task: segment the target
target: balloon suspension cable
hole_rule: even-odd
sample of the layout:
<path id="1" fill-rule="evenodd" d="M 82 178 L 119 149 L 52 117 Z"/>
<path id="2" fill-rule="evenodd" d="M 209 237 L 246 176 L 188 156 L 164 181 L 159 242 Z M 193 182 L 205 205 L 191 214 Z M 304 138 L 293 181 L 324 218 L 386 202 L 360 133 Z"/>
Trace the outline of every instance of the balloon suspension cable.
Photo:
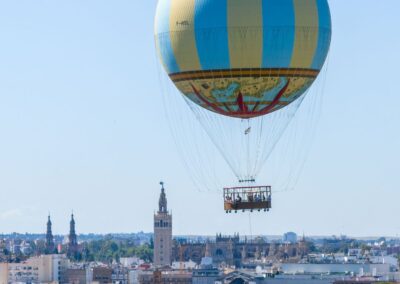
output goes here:
<path id="1" fill-rule="evenodd" d="M 249 227 L 250 237 L 250 241 L 251 243 L 253 238 L 252 229 L 252 225 L 251 214 L 250 211 L 248 215 L 249 217 Z"/>

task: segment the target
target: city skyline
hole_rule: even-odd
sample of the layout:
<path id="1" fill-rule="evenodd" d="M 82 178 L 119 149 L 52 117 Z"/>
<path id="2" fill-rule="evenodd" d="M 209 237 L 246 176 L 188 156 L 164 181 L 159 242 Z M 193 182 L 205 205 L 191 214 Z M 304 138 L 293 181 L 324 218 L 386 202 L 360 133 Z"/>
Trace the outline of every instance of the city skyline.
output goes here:
<path id="1" fill-rule="evenodd" d="M 375 1 L 330 1 L 333 23 L 333 36 L 321 116 L 307 161 L 294 191 L 273 193 L 273 207 L 269 213 L 253 213 L 250 223 L 248 214 L 226 214 L 223 209 L 222 192 L 198 192 L 180 158 L 165 118 L 154 47 L 153 26 L 156 1 L 134 3 L 126 0 L 114 2 L 89 0 L 85 2 L 74 0 L 67 3 L 51 3 L 47 1 L 6 1 L 0 10 L 0 30 L 4 48 L 0 55 L 0 134 L 0 187 L 3 197 L 0 209 L 0 232 L 43 232 L 43 219 L 51 212 L 53 224 L 53 234 L 68 233 L 69 212 L 73 208 L 79 218 L 76 232 L 150 232 L 159 194 L 158 182 L 163 179 L 168 196 L 168 205 L 174 216 L 174 235 L 213 235 L 218 232 L 231 235 L 236 232 L 246 235 L 275 235 L 290 231 L 308 235 L 348 235 L 353 236 L 388 235 L 395 236 L 400 233 L 400 226 L 397 222 L 400 179 L 397 172 L 399 158 L 400 133 L 398 129 L 400 99 L 395 86 L 400 46 L 397 28 L 400 24 L 397 12 L 400 8 L 400 1 L 390 0 L 379 6 Z M 268 182 L 268 171 L 262 181 Z"/>
<path id="2" fill-rule="evenodd" d="M 154 235 L 155 227 L 154 227 L 152 232 L 143 232 L 143 231 L 124 233 L 119 232 L 97 233 L 90 232 L 88 233 L 75 233 L 75 216 L 72 210 L 70 215 L 69 228 L 69 232 L 65 234 L 54 234 L 52 229 L 53 223 L 50 212 L 47 214 L 46 230 L 41 233 L 28 232 L 22 233 L 20 232 L 0 233 L 0 236 L 8 236 L 17 234 L 21 236 L 26 235 L 31 235 L 44 236 L 46 243 L 46 250 L 49 246 L 55 249 L 55 245 L 54 241 L 55 237 L 66 236 L 70 237 L 72 233 L 72 241 L 76 246 L 77 240 L 80 236 L 89 236 L 93 235 L 98 236 L 119 236 L 124 235 L 128 236 L 144 234 L 149 235 Z M 379 235 L 363 236 L 356 237 L 343 234 L 323 235 L 305 235 L 303 231 L 302 238 L 306 237 L 312 239 L 346 238 L 348 237 L 360 240 L 375 240 L 381 238 L 386 238 L 396 240 L 396 239 L 400 240 L 400 236 Z M 154 210 L 154 218 L 159 219 L 165 219 L 170 222 L 171 229 L 172 231 L 172 225 L 171 217 L 167 208 L 167 200 L 164 187 L 164 182 L 160 182 L 161 188 L 161 193 L 158 202 L 158 210 Z M 300 232 L 286 231 L 280 234 L 272 235 L 263 234 L 253 235 L 240 234 L 239 232 L 234 232 L 233 236 L 237 235 L 241 238 L 248 238 L 250 239 L 260 237 L 266 238 L 270 240 L 283 240 L 287 238 L 287 235 L 293 235 L 298 236 Z M 217 232 L 210 235 L 202 234 L 198 235 L 192 234 L 188 234 L 180 235 L 172 234 L 172 237 L 177 239 L 184 238 L 202 238 L 206 241 L 222 234 L 222 236 L 229 236 L 229 234 L 224 234 L 221 232 Z M 167 233 L 168 236 L 171 232 Z M 68 242 L 71 242 L 70 238 Z"/>

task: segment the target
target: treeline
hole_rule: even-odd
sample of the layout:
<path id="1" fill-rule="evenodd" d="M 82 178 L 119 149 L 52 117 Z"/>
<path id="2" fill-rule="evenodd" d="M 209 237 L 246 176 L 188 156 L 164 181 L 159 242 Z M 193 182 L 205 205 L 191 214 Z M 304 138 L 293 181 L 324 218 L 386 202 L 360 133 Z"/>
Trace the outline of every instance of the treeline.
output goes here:
<path id="1" fill-rule="evenodd" d="M 146 261 L 151 262 L 153 257 L 153 243 L 151 240 L 150 244 L 138 245 L 132 240 L 116 240 L 109 238 L 108 239 L 96 240 L 88 242 L 82 244 L 82 248 L 81 253 L 76 260 L 109 262 L 110 263 L 114 260 L 118 262 L 121 257 L 137 257 Z"/>

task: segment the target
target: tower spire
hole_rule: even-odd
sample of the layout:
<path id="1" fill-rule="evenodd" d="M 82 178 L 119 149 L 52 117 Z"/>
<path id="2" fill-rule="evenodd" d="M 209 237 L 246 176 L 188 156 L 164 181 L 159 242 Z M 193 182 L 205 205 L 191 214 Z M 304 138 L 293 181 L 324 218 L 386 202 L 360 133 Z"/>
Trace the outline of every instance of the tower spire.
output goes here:
<path id="1" fill-rule="evenodd" d="M 68 236 L 69 241 L 68 246 L 68 256 L 74 258 L 76 258 L 78 248 L 77 237 L 75 229 L 75 223 L 73 211 L 71 215 L 70 225 L 69 238 Z"/>
<path id="2" fill-rule="evenodd" d="M 51 254 L 53 253 L 55 248 L 54 243 L 54 238 L 52 232 L 52 224 L 50 214 L 49 212 L 47 224 L 46 238 L 46 242 L 45 249 L 47 254 Z"/>
<path id="3" fill-rule="evenodd" d="M 159 199 L 159 209 L 158 213 L 167 213 L 167 200 L 164 187 L 164 182 L 161 181 L 160 183 L 161 187 L 161 191 Z"/>

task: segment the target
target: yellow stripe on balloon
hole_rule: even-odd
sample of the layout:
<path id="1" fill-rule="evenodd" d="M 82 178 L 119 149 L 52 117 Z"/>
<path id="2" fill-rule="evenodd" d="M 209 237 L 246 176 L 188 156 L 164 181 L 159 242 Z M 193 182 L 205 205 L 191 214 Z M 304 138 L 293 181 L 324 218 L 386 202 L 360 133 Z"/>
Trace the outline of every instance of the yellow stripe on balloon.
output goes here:
<path id="1" fill-rule="evenodd" d="M 181 72 L 196 70 L 200 70 L 201 67 L 197 50 L 194 27 L 195 0 L 171 0 L 170 29 L 170 36 L 172 48 L 178 65 Z"/>
<path id="2" fill-rule="evenodd" d="M 230 60 L 231 68 L 259 68 L 262 64 L 263 38 L 262 7 L 262 0 L 228 0 L 227 5 L 229 44 Z"/>
<path id="3" fill-rule="evenodd" d="M 294 48 L 291 63 L 291 68 L 310 68 L 312 64 L 317 47 L 318 43 L 318 32 L 319 22 L 318 13 L 317 0 L 294 0 L 295 18 L 295 23 L 296 27 Z"/>

